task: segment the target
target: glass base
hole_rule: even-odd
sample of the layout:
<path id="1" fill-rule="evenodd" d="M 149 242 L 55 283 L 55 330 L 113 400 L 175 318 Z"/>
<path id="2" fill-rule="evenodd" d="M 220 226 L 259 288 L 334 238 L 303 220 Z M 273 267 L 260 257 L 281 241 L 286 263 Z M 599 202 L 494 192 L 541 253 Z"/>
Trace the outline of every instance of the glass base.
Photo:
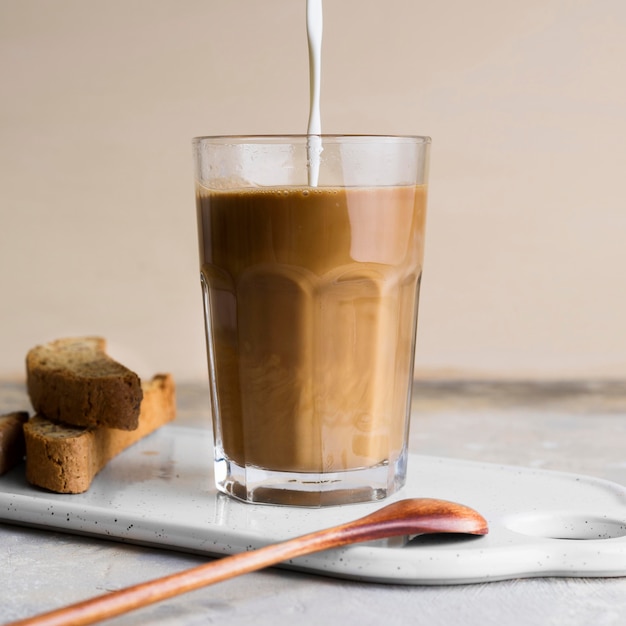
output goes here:
<path id="1" fill-rule="evenodd" d="M 329 473 L 303 473 L 268 470 L 251 466 L 243 467 L 225 457 L 215 458 L 215 477 L 218 490 L 239 500 L 250 503 L 310 507 L 319 507 L 378 501 L 383 499 L 398 491 L 405 483 L 407 454 L 405 450 L 395 462 L 385 462 L 375 466 L 346 471 Z"/>

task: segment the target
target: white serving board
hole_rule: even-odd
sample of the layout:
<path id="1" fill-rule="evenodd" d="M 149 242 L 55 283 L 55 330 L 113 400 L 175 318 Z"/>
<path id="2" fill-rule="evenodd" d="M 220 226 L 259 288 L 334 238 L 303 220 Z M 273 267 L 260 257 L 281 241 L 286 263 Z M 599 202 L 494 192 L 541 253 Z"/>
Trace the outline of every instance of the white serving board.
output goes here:
<path id="1" fill-rule="evenodd" d="M 315 509 L 244 504 L 217 493 L 213 483 L 210 431 L 173 424 L 161 429 L 118 456 L 97 476 L 88 493 L 73 495 L 50 494 L 26 484 L 23 465 L 0 478 L 0 521 L 214 556 L 241 552 L 360 517 L 389 502 L 406 497 L 432 497 L 457 501 L 479 510 L 489 521 L 490 533 L 485 537 L 421 536 L 408 542 L 361 544 L 295 559 L 284 566 L 344 578 L 403 584 L 455 584 L 541 576 L 626 576 L 626 487 L 586 476 L 415 455 L 409 457 L 407 486 L 400 493 L 384 502 Z"/>

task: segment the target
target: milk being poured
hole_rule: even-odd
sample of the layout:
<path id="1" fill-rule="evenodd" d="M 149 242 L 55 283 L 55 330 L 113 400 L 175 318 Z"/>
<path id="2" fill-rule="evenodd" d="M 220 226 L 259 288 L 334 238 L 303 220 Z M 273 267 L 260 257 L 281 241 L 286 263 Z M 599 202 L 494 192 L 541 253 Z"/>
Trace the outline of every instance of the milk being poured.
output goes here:
<path id="1" fill-rule="evenodd" d="M 322 151 L 320 101 L 321 50 L 323 22 L 322 15 L 322 0 L 307 0 L 307 31 L 309 55 L 310 90 L 310 109 L 307 132 L 308 136 L 307 149 L 309 186 L 317 187 L 319 177 L 320 157 Z"/>

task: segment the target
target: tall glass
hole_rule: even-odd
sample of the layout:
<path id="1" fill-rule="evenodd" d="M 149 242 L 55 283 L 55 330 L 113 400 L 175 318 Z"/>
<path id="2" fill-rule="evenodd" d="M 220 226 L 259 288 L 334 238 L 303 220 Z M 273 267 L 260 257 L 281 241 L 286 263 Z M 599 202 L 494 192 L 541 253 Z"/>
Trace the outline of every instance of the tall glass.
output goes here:
<path id="1" fill-rule="evenodd" d="M 397 491 L 405 482 L 418 299 L 422 268 L 430 138 L 402 136 L 323 136 L 319 138 L 296 136 L 201 137 L 193 140 L 195 170 L 201 282 L 204 306 L 214 436 L 215 474 L 218 489 L 243 501 L 312 506 L 379 500 Z"/>

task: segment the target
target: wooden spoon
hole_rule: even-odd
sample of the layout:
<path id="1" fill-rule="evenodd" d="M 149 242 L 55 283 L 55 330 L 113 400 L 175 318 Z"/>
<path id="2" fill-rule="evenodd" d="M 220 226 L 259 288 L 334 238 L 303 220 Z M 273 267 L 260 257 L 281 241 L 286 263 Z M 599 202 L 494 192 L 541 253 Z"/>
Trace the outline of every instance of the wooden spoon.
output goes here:
<path id="1" fill-rule="evenodd" d="M 444 500 L 420 498 L 401 500 L 382 508 L 371 514 L 353 521 L 323 530 L 314 532 L 279 543 L 217 560 L 177 573 L 106 594 L 30 618 L 14 622 L 4 626 L 76 626 L 95 623 L 171 597 L 308 554 L 349 544 L 396 536 L 435 533 L 463 533 L 479 535 L 487 534 L 488 526 L 486 520 L 474 510 L 466 506 Z"/>

